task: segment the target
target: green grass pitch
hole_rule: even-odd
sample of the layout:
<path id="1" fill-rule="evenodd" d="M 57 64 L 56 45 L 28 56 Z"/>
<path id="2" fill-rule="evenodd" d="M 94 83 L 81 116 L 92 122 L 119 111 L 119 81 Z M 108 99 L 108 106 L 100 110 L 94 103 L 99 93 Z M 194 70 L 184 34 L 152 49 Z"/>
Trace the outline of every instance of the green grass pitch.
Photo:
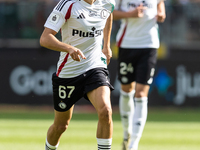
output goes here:
<path id="1" fill-rule="evenodd" d="M 186 108 L 178 109 L 164 108 L 162 109 L 150 108 L 146 125 L 139 146 L 139 150 L 200 150 L 200 108 L 196 109 L 184 109 Z M 52 111 L 41 111 L 37 109 L 33 111 L 21 110 L 0 110 L 0 149 L 5 150 L 44 150 L 44 143 L 46 138 L 46 134 L 48 127 L 52 124 L 53 120 L 53 115 Z M 97 115 L 93 113 L 85 113 L 81 114 L 75 112 L 72 119 L 68 129 L 62 136 L 58 150 L 97 150 L 96 137 Z M 113 117 L 114 126 L 112 150 L 121 150 L 122 134 L 122 128 L 119 113 L 114 112 Z"/>

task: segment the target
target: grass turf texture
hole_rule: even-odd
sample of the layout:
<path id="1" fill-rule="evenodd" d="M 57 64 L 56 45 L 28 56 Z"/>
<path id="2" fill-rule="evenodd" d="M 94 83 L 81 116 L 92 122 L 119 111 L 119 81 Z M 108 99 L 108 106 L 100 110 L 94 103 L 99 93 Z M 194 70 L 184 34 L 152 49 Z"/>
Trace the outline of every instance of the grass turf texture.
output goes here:
<path id="1" fill-rule="evenodd" d="M 148 118 L 139 147 L 139 150 L 199 150 L 200 146 L 200 109 L 177 109 L 165 108 L 161 109 L 149 108 Z M 0 149 L 5 150 L 44 150 L 44 144 L 48 127 L 52 124 L 53 120 L 53 112 L 49 111 L 31 110 L 32 111 L 24 110 L 19 110 L 15 109 L 10 111 L 5 109 L 0 111 Z M 97 149 L 96 138 L 97 115 L 94 113 L 85 113 L 81 114 L 75 112 L 72 119 L 68 129 L 63 135 L 59 146 L 58 150 L 93 150 Z M 112 150 L 121 150 L 122 134 L 122 128 L 119 113 L 114 112 L 113 117 L 114 126 L 113 139 Z"/>

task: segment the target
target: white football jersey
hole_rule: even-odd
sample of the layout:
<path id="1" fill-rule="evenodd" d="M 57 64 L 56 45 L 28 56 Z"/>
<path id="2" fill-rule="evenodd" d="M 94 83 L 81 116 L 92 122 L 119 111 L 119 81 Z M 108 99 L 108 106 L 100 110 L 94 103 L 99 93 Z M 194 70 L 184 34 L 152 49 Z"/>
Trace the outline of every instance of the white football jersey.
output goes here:
<path id="1" fill-rule="evenodd" d="M 164 0 L 116 0 L 116 4 L 115 9 L 117 10 L 121 10 L 126 12 L 132 10 L 133 10 L 137 7 L 142 3 L 142 5 L 148 8 L 144 11 L 144 17 L 140 18 L 134 18 L 122 19 L 121 22 L 120 28 L 117 34 L 116 40 L 119 47 L 126 48 L 158 48 L 159 46 L 159 38 L 158 27 L 156 19 L 157 11 L 157 4 Z"/>
<path id="2" fill-rule="evenodd" d="M 107 19 L 110 15 L 114 9 L 115 0 L 97 0 L 91 5 L 83 0 L 61 0 L 54 9 L 48 18 L 44 26 L 53 30 L 57 32 L 61 29 L 62 41 L 63 42 L 73 46 L 81 50 L 86 58 L 81 60 L 80 62 L 73 60 L 69 54 L 65 52 L 61 52 L 59 60 L 57 66 L 57 76 L 63 78 L 69 78 L 77 76 L 89 70 L 94 68 L 101 67 L 107 68 L 106 60 L 106 56 L 102 53 L 103 39 L 103 30 L 105 26 Z"/>

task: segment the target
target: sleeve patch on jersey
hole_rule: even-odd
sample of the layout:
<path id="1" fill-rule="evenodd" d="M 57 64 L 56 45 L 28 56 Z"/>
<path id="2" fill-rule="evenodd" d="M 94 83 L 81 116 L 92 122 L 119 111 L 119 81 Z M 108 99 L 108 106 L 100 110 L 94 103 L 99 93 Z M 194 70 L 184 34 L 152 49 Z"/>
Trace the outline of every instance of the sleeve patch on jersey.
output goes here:
<path id="1" fill-rule="evenodd" d="M 53 24 L 57 24 L 59 20 L 59 18 L 60 16 L 54 13 L 52 13 L 50 17 L 50 20 L 49 21 Z"/>

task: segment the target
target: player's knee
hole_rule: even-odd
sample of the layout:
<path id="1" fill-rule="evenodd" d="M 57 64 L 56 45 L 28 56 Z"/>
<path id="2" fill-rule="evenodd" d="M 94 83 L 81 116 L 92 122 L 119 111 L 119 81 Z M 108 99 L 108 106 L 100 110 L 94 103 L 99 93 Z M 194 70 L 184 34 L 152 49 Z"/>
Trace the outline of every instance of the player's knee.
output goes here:
<path id="1" fill-rule="evenodd" d="M 112 120 L 112 109 L 109 107 L 104 106 L 104 107 L 100 109 L 98 113 L 99 119 L 100 120 L 104 121 L 109 122 Z"/>
<path id="2" fill-rule="evenodd" d="M 54 129 L 56 133 L 61 133 L 65 132 L 65 131 L 68 127 L 68 125 L 54 125 Z"/>
<path id="3" fill-rule="evenodd" d="M 135 93 L 135 97 L 139 97 L 137 98 L 143 97 L 147 97 L 147 93 L 143 91 L 136 91 Z"/>

